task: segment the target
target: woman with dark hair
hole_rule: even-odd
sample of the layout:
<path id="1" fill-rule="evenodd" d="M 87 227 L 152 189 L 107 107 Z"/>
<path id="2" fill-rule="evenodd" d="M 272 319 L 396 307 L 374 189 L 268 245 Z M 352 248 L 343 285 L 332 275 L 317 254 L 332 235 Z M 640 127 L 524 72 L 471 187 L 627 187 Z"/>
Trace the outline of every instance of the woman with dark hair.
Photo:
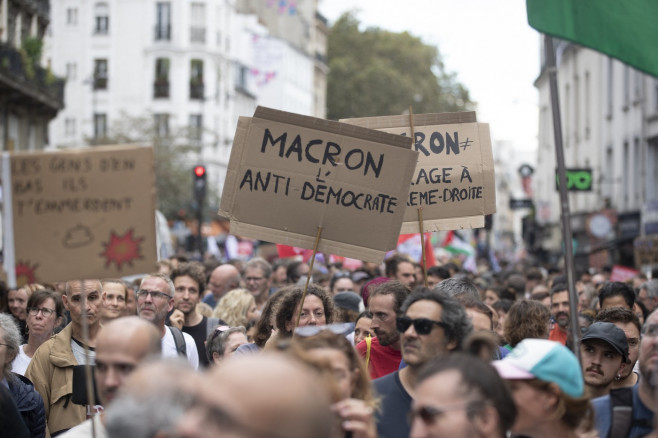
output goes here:
<path id="1" fill-rule="evenodd" d="M 12 371 L 23 376 L 37 348 L 52 336 L 56 327 L 64 320 L 63 305 L 59 294 L 51 290 L 44 289 L 33 292 L 27 303 L 27 316 L 26 320 L 28 332 L 28 336 L 27 343 L 20 346 L 18 353 L 12 364 Z"/>
<path id="2" fill-rule="evenodd" d="M 297 321 L 297 316 L 300 315 L 298 326 L 315 325 L 325 325 L 333 322 L 333 303 L 331 298 L 325 290 L 316 284 L 309 284 L 304 301 L 300 306 L 301 299 L 304 292 L 304 287 L 300 286 L 289 287 L 280 302 L 276 314 L 276 326 L 279 339 L 291 337 Z"/>
<path id="3" fill-rule="evenodd" d="M 509 382 L 518 413 L 517 418 L 512 428 L 512 433 L 532 437 L 554 437 L 575 438 L 590 434 L 593 429 L 593 409 L 589 399 L 584 392 L 584 382 L 581 368 L 575 355 L 567 348 L 557 342 L 543 339 L 525 339 L 503 360 L 495 361 L 494 365 L 501 376 Z"/>

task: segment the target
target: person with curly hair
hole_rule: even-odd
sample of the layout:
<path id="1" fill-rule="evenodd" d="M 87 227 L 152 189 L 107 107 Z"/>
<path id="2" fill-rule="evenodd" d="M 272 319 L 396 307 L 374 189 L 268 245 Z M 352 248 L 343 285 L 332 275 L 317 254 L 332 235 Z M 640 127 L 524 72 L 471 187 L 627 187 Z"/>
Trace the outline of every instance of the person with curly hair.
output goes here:
<path id="1" fill-rule="evenodd" d="M 232 327 L 242 326 L 246 327 L 250 320 L 258 319 L 259 313 L 257 310 L 254 296 L 247 289 L 233 289 L 221 298 L 214 310 L 213 316 L 222 320 L 228 325 Z"/>
<path id="2" fill-rule="evenodd" d="M 325 325 L 333 322 L 333 305 L 332 298 L 323 288 L 316 284 L 309 284 L 303 304 L 299 306 L 304 292 L 304 287 L 300 286 L 293 286 L 286 289 L 285 295 L 281 298 L 276 315 L 276 325 L 279 339 L 291 337 L 296 324 L 297 315 L 300 315 L 298 326 L 315 325 Z"/>
<path id="3" fill-rule="evenodd" d="M 527 338 L 548 339 L 550 319 L 550 312 L 541 302 L 533 300 L 522 300 L 517 302 L 512 306 L 507 314 L 504 324 L 504 337 L 508 344 L 504 347 L 509 350 L 513 349 L 518 343 Z"/>

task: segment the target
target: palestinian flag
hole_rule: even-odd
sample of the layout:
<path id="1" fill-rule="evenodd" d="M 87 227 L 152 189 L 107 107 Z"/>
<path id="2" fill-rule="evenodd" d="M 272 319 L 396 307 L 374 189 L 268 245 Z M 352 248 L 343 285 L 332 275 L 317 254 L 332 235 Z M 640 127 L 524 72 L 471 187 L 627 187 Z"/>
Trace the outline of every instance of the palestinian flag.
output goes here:
<path id="1" fill-rule="evenodd" d="M 446 236 L 441 246 L 447 251 L 457 255 L 463 255 L 467 257 L 474 256 L 475 254 L 475 248 L 467 242 L 458 236 L 453 230 L 447 232 Z"/>

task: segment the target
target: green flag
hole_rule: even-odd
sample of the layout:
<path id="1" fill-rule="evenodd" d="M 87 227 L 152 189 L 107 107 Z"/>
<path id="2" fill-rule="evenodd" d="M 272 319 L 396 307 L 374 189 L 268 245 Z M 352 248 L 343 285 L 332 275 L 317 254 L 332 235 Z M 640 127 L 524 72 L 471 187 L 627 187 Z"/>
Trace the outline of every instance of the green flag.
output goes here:
<path id="1" fill-rule="evenodd" d="M 528 19 L 530 26 L 541 32 L 588 47 L 608 55 L 651 75 L 658 77 L 658 51 L 655 47 L 658 43 L 658 0 L 526 0 Z"/>

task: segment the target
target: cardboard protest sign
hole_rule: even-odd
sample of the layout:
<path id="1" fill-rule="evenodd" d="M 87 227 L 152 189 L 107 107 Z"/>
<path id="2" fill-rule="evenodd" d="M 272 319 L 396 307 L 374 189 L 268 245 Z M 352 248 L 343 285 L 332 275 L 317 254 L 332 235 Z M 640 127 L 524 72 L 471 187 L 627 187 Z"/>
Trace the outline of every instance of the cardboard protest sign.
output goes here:
<path id="1" fill-rule="evenodd" d="M 406 209 L 401 233 L 415 233 L 419 231 L 418 209 L 422 207 L 423 225 L 424 231 L 452 230 L 466 228 L 479 228 L 484 226 L 484 215 L 495 213 L 495 186 L 493 157 L 488 124 L 477 123 L 474 112 L 413 115 L 413 121 L 415 142 L 414 149 L 419 152 L 418 163 L 411 181 L 411 189 L 406 200 Z M 403 136 L 411 137 L 410 117 L 406 115 L 348 119 L 340 121 Z"/>
<path id="2" fill-rule="evenodd" d="M 155 185 L 153 149 L 149 147 L 129 146 L 112 146 L 49 152 L 4 154 L 2 164 L 5 199 L 5 266 L 8 276 L 17 285 L 35 282 L 52 282 L 76 279 L 116 277 L 153 271 L 156 261 L 155 220 Z"/>
<path id="3" fill-rule="evenodd" d="M 418 153 L 411 150 L 411 139 L 345 124 L 259 107 L 252 118 L 241 117 L 238 123 L 220 206 L 219 214 L 231 218 L 231 233 L 238 235 L 303 248 L 313 248 L 318 228 L 323 227 L 318 251 L 376 262 L 382 261 L 386 251 L 395 248 L 403 217 L 410 179 L 414 170 Z"/>

